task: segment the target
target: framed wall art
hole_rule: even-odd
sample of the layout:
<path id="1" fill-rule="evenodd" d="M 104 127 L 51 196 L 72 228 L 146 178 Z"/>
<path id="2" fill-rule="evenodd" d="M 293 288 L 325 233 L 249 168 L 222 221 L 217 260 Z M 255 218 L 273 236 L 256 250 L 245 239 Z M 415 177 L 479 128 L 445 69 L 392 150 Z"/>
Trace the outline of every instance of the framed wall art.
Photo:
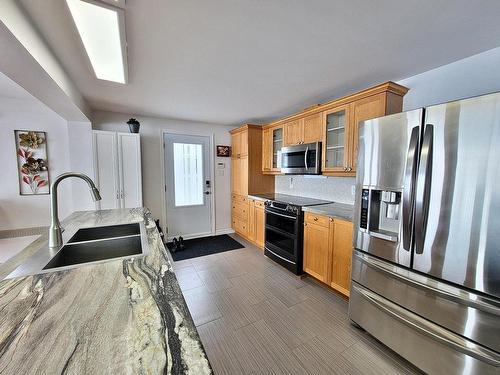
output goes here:
<path id="1" fill-rule="evenodd" d="M 231 152 L 231 148 L 230 146 L 218 145 L 216 146 L 217 156 L 218 157 L 230 157 Z"/>
<path id="2" fill-rule="evenodd" d="M 16 148 L 19 180 L 20 195 L 43 195 L 50 194 L 49 173 L 47 163 L 47 148 L 46 133 L 41 131 L 23 130 L 14 130 Z"/>

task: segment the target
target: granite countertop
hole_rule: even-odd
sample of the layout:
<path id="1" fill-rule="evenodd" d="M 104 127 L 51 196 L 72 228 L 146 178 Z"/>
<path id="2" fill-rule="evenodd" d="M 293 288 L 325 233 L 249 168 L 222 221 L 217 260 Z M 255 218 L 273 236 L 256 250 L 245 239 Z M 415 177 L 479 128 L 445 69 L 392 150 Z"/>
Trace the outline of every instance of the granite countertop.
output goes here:
<path id="1" fill-rule="evenodd" d="M 315 205 L 333 203 L 333 202 L 326 200 L 314 198 L 300 196 L 296 195 L 292 195 L 277 193 L 270 193 L 266 194 L 261 194 L 249 195 L 249 199 L 250 198 L 266 201 L 264 200 L 269 200 L 301 206 Z"/>
<path id="2" fill-rule="evenodd" d="M 328 203 L 330 204 L 317 205 L 313 206 L 303 207 L 302 210 L 306 212 L 310 212 L 349 221 L 353 221 L 354 207 L 353 205 L 338 203 Z"/>
<path id="3" fill-rule="evenodd" d="M 80 227 L 120 224 L 145 221 L 149 251 L 146 255 L 80 266 L 65 270 L 0 281 L 0 373 L 11 374 L 54 374 L 58 373 L 129 374 L 212 374 L 212 370 L 175 276 L 163 244 L 148 209 L 131 209 L 75 212 L 66 220 L 64 225 Z M 46 245 L 47 237 L 43 236 L 0 268 L 0 277 L 4 277 L 41 247 Z"/>
<path id="4" fill-rule="evenodd" d="M 270 200 L 275 195 L 271 194 L 252 194 L 254 195 L 249 194 L 248 197 L 252 199 L 263 201 Z"/>

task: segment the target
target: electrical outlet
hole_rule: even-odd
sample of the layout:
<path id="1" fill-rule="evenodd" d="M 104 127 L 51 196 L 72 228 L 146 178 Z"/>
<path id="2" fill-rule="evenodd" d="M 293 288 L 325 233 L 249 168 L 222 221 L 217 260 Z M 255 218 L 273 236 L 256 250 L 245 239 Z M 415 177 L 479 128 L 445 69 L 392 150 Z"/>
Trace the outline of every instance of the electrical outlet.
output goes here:
<path id="1" fill-rule="evenodd" d="M 293 187 L 293 177 L 290 177 L 289 180 L 289 188 L 292 189 Z"/>

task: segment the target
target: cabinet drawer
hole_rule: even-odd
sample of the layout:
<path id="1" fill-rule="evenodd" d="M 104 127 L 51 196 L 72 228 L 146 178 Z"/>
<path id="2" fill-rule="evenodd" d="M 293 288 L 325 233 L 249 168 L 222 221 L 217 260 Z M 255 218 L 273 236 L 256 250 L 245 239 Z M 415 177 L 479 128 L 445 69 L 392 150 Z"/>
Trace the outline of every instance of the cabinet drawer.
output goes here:
<path id="1" fill-rule="evenodd" d="M 264 209 L 264 201 L 255 200 L 254 203 L 255 207 L 259 207 Z"/>
<path id="2" fill-rule="evenodd" d="M 245 220 L 236 216 L 232 218 L 232 226 L 235 231 L 242 234 L 246 236 L 247 232 L 247 220 Z"/>
<path id="3" fill-rule="evenodd" d="M 248 210 L 246 209 L 233 209 L 232 212 L 232 218 L 237 217 L 244 220 L 248 220 Z"/>
<path id="4" fill-rule="evenodd" d="M 330 222 L 330 218 L 326 216 L 316 214 L 308 212 L 306 212 L 304 218 L 306 223 L 311 223 L 322 226 L 327 227 L 328 227 Z"/>
<path id="5" fill-rule="evenodd" d="M 232 201 L 235 202 L 248 204 L 248 197 L 246 195 L 232 194 Z"/>
<path id="6" fill-rule="evenodd" d="M 249 211 L 249 207 L 248 203 L 241 203 L 237 201 L 233 201 L 232 204 L 232 212 L 239 216 L 247 217 Z"/>

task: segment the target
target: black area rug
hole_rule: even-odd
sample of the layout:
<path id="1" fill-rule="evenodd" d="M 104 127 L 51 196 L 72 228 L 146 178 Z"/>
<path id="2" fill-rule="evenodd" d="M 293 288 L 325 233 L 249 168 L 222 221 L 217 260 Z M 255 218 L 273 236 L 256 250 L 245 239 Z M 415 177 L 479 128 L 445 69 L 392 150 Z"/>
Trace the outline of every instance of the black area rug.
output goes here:
<path id="1" fill-rule="evenodd" d="M 179 261 L 222 252 L 243 248 L 245 247 L 234 239 L 227 235 L 218 235 L 209 237 L 197 238 L 184 241 L 185 245 L 185 249 L 174 252 L 170 251 L 173 247 L 173 242 L 166 243 L 174 261 Z"/>

